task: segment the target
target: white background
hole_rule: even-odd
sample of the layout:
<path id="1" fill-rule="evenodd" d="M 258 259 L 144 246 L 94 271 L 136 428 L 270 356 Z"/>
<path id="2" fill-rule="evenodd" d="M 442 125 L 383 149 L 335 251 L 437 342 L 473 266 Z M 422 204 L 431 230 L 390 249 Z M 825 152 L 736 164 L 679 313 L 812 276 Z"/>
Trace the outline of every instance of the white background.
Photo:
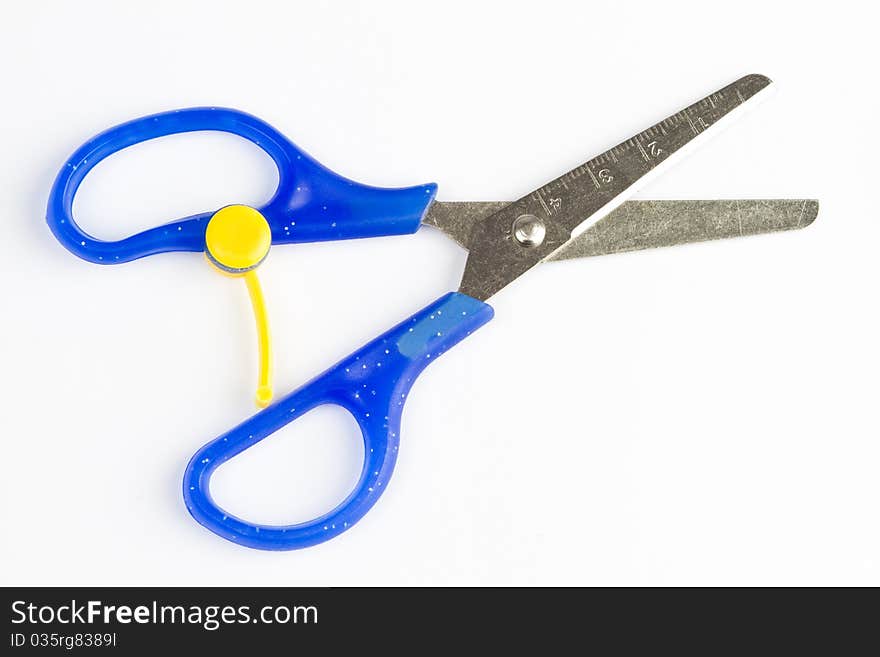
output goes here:
<path id="1" fill-rule="evenodd" d="M 0 583 L 21 585 L 706 584 L 880 584 L 878 367 L 878 153 L 877 17 L 869 3 L 670 2 L 391 3 L 149 2 L 9 2 L 0 11 L 0 60 L 5 98 L 0 106 L 0 206 L 3 325 L 0 391 Z M 331 169 L 369 184 L 395 186 L 437 181 L 441 200 L 512 199 L 736 78 L 756 71 L 775 79 L 775 95 L 638 193 L 640 198 L 820 198 L 820 218 L 805 231 L 543 266 L 494 297 L 495 320 L 427 369 L 408 398 L 397 471 L 380 503 L 353 529 L 323 546 L 287 553 L 263 553 L 224 542 L 192 521 L 179 489 L 185 463 L 199 446 L 254 412 L 255 336 L 244 284 L 215 274 L 198 254 L 167 254 L 116 267 L 93 266 L 64 251 L 45 226 L 45 203 L 56 171 L 79 144 L 111 125 L 155 111 L 210 103 L 240 108 L 266 119 Z M 457 284 L 465 254 L 440 234 L 426 228 L 414 236 L 274 248 L 260 272 L 276 337 L 277 391 L 288 391 Z M 86 179 L 75 209 L 82 226 L 100 238 L 114 239 L 158 223 L 235 202 L 259 204 L 271 196 L 276 174 L 267 156 L 235 137 L 205 133 L 141 145 L 104 162 Z M 310 518 L 341 500 L 358 476 L 362 447 L 353 420 L 326 407 L 292 425 L 218 471 L 214 488 L 218 501 L 256 521 L 289 522 Z"/>

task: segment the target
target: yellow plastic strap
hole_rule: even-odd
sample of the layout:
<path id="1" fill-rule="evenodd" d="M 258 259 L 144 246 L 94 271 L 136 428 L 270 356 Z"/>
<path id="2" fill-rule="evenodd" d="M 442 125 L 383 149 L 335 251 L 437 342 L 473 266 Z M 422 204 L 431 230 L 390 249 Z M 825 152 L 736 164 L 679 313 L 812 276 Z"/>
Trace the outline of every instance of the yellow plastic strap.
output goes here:
<path id="1" fill-rule="evenodd" d="M 256 324 L 259 355 L 258 384 L 256 394 L 256 403 L 258 407 L 265 408 L 270 402 L 273 396 L 272 379 L 273 374 L 271 340 L 265 304 L 260 282 L 255 270 L 250 270 L 244 274 L 254 313 Z"/>
<path id="2" fill-rule="evenodd" d="M 262 214 L 253 208 L 241 205 L 231 205 L 221 209 L 213 215 L 206 229 L 206 257 L 220 272 L 235 277 L 244 276 L 247 285 L 255 317 L 258 341 L 259 360 L 256 405 L 261 408 L 267 407 L 273 397 L 272 382 L 272 357 L 271 342 L 265 303 L 258 277 L 255 270 L 266 256 L 271 244 L 271 229 Z"/>

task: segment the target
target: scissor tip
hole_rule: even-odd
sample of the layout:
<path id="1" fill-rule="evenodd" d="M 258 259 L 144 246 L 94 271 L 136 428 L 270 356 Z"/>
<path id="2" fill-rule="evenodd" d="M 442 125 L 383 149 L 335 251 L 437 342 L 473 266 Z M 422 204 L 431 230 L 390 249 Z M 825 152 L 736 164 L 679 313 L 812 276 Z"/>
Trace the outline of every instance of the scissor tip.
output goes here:
<path id="1" fill-rule="evenodd" d="M 766 87 L 772 83 L 772 79 L 762 74 L 753 73 L 748 75 L 743 78 L 743 80 L 747 80 L 751 83 L 756 85 L 760 87 Z"/>
<path id="2" fill-rule="evenodd" d="M 805 199 L 799 222 L 799 227 L 805 227 L 813 223 L 818 216 L 819 206 L 819 200 L 811 199 L 806 201 Z"/>

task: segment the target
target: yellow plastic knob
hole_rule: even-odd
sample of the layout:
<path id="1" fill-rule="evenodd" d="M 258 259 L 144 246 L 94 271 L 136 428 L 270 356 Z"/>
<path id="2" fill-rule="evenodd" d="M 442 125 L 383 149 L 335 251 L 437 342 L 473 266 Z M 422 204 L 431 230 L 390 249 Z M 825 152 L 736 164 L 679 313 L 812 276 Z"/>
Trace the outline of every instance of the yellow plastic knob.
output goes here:
<path id="1" fill-rule="evenodd" d="M 266 256 L 271 245 L 271 230 L 265 218 L 256 209 L 242 205 L 230 205 L 219 210 L 210 219 L 205 233 L 206 253 L 211 261 L 222 270 L 234 274 L 244 273 L 256 267 Z"/>

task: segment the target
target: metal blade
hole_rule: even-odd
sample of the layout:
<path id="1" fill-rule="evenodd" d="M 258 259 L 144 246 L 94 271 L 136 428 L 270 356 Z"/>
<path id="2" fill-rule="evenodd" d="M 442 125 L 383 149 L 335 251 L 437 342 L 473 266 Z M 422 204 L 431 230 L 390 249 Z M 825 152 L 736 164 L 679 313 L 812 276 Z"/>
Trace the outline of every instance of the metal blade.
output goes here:
<path id="1" fill-rule="evenodd" d="M 581 225 L 591 218 L 596 219 L 622 201 L 624 196 L 637 181 L 714 124 L 770 84 L 769 78 L 751 74 L 706 97 L 496 212 L 475 226 L 469 241 L 470 251 L 459 291 L 479 299 L 484 300 L 565 245 Z M 514 223 L 526 226 L 540 239 L 517 240 Z"/>
<path id="2" fill-rule="evenodd" d="M 818 213 L 818 201 L 805 199 L 754 199 L 750 200 L 629 200 L 547 258 L 548 262 L 574 258 L 589 257 L 690 243 L 804 228 L 814 221 Z M 474 225 L 509 204 L 505 202 L 434 202 L 422 223 L 437 228 L 466 249 Z"/>

